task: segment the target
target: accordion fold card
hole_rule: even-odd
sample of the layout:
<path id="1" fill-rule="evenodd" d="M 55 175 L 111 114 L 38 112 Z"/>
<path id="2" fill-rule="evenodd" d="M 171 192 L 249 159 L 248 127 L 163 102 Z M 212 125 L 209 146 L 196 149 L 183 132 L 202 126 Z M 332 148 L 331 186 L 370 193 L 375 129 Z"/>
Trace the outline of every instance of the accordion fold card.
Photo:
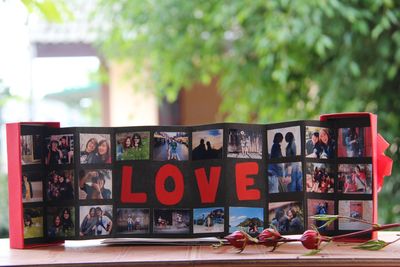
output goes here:
<path id="1" fill-rule="evenodd" d="M 76 127 L 62 128 L 59 123 L 49 122 L 12 123 L 7 125 L 10 221 L 10 247 L 24 248 L 61 243 L 65 240 L 104 238 L 191 238 L 223 236 L 236 230 L 242 230 L 255 236 L 271 224 L 283 234 L 299 234 L 319 223 L 308 218 L 316 214 L 337 214 L 377 223 L 377 193 L 383 182 L 383 177 L 390 175 L 392 160 L 383 154 L 388 144 L 377 132 L 377 116 L 367 113 L 322 114 L 319 121 L 295 121 L 264 125 L 258 124 L 221 123 L 197 126 Z M 320 230 L 332 235 L 359 230 L 366 226 L 354 221 L 340 221 Z"/>

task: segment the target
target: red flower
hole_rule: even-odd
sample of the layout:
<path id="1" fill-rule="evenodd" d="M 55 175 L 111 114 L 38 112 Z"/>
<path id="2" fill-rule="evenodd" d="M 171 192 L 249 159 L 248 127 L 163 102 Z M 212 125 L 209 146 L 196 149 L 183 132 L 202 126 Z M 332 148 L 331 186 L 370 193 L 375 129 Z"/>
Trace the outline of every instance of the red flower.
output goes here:
<path id="1" fill-rule="evenodd" d="M 304 232 L 300 239 L 300 240 L 305 248 L 310 249 L 319 249 L 320 245 L 322 241 L 328 241 L 328 238 L 320 235 L 318 231 L 312 230 L 308 230 Z"/>
<path id="2" fill-rule="evenodd" d="M 249 244 L 254 243 L 254 242 L 250 240 L 248 235 L 245 233 L 241 231 L 236 231 L 231 234 L 225 237 L 225 239 L 227 239 L 231 245 L 240 250 L 240 252 L 245 248 L 247 244 Z"/>
<path id="3" fill-rule="evenodd" d="M 271 246 L 275 247 L 277 245 L 278 241 L 278 240 L 282 240 L 282 237 L 280 233 L 276 230 L 272 228 L 266 228 L 268 229 L 264 229 L 260 235 L 258 235 L 258 239 L 260 244 L 262 244 L 266 246 Z"/>

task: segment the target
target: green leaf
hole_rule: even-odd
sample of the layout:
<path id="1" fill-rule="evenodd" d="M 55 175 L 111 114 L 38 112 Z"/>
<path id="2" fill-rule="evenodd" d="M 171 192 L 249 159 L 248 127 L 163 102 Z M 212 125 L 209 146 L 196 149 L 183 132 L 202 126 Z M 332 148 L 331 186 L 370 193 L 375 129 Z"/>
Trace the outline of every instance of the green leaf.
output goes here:
<path id="1" fill-rule="evenodd" d="M 312 250 L 309 252 L 305 254 L 302 255 L 304 256 L 312 256 L 316 255 L 322 251 L 323 250 L 317 249 L 313 249 L 315 250 Z"/>
<path id="2" fill-rule="evenodd" d="M 371 250 L 373 251 L 378 250 L 379 250 L 385 247 L 390 244 L 382 240 L 370 240 L 368 241 L 352 248 L 356 249 Z"/>

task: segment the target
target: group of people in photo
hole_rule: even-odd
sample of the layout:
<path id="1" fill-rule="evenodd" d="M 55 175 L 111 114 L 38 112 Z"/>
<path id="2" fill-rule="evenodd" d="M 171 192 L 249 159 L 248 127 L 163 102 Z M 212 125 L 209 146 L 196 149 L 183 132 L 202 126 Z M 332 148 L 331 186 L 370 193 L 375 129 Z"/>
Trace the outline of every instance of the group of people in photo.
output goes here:
<path id="1" fill-rule="evenodd" d="M 53 201 L 73 200 L 74 196 L 73 183 L 73 170 L 59 171 L 55 171 L 55 170 L 50 172 L 48 176 L 47 191 L 47 199 Z"/>
<path id="2" fill-rule="evenodd" d="M 212 142 L 208 141 L 206 143 L 204 139 L 200 139 L 200 141 L 198 145 L 193 149 L 192 154 L 192 158 L 193 160 L 210 159 L 217 159 L 222 157 L 222 148 L 216 149 L 213 148 L 211 143 Z"/>
<path id="3" fill-rule="evenodd" d="M 228 139 L 228 157 L 233 158 L 243 158 L 260 159 L 262 156 L 262 137 L 260 132 L 254 131 L 248 131 L 236 129 L 230 129 Z"/>
<path id="4" fill-rule="evenodd" d="M 116 154 L 117 160 L 144 160 L 149 158 L 149 154 L 148 143 L 144 144 L 144 139 L 143 141 L 140 133 L 133 133 L 127 134 L 122 138 L 118 138 L 117 134 L 117 141 Z"/>
<path id="5" fill-rule="evenodd" d="M 311 172 L 310 169 L 313 165 L 310 164 L 308 167 L 307 178 L 307 191 L 309 192 L 324 193 L 333 193 L 334 191 L 334 179 L 326 165 L 316 166 L 314 168 Z"/>
<path id="6" fill-rule="evenodd" d="M 303 216 L 301 210 L 297 207 L 291 207 L 291 206 L 287 208 L 279 207 L 275 209 L 275 214 L 271 221 L 271 225 L 276 229 L 282 234 L 289 234 L 300 233 L 303 231 L 304 227 Z"/>
<path id="7" fill-rule="evenodd" d="M 101 139 L 99 142 L 96 137 L 92 137 L 87 140 L 84 150 L 83 149 L 80 153 L 80 163 L 83 164 L 94 164 L 111 163 L 111 155 L 110 144 L 109 140 L 105 139 Z M 81 139 L 82 141 L 82 136 Z"/>
<path id="8" fill-rule="evenodd" d="M 295 192 L 303 191 L 303 178 L 301 164 L 300 162 L 292 162 L 290 163 L 272 163 L 268 165 L 268 179 L 269 193 Z"/>
<path id="9" fill-rule="evenodd" d="M 112 220 L 112 214 L 104 210 L 99 206 L 97 207 L 90 207 L 89 212 L 83 219 L 80 226 L 80 236 L 95 236 L 108 235 L 111 233 L 113 225 Z"/>
<path id="10" fill-rule="evenodd" d="M 55 215 L 53 215 L 52 220 L 49 224 L 48 229 L 48 236 L 52 238 L 57 237 L 64 237 L 71 236 L 75 235 L 74 230 L 74 223 L 72 218 L 71 209 L 69 208 L 63 208 L 60 213 L 58 212 L 57 211 Z"/>
<path id="11" fill-rule="evenodd" d="M 372 189 L 371 188 L 371 183 L 370 179 L 367 179 L 367 172 L 366 168 L 362 169 L 360 165 L 354 165 L 349 172 L 343 171 L 340 170 L 341 166 L 349 166 L 346 168 L 350 168 L 349 165 L 341 165 L 339 168 L 339 189 L 344 193 L 371 193 Z"/>
<path id="12" fill-rule="evenodd" d="M 330 133 L 329 129 L 325 128 L 320 128 L 319 131 L 308 132 L 308 136 L 306 136 L 306 157 L 310 158 L 327 159 L 331 159 L 335 156 L 335 152 L 336 142 L 335 144 L 333 133 Z"/>
<path id="13" fill-rule="evenodd" d="M 60 138 L 57 136 L 51 136 L 50 139 L 48 146 L 46 147 L 47 151 L 46 155 L 45 160 L 46 165 L 54 166 L 60 164 L 69 164 L 73 162 L 73 144 L 71 147 L 72 137 L 73 136 L 67 136 L 65 135 Z M 54 140 L 54 137 L 58 138 Z"/>
<path id="14" fill-rule="evenodd" d="M 293 157 L 297 155 L 297 150 L 295 137 L 293 133 L 293 132 L 288 131 L 285 135 L 285 136 L 280 132 L 275 133 L 274 137 L 273 138 L 272 145 L 270 153 L 270 158 L 273 159 L 278 159 L 284 157 L 282 151 L 281 143 L 282 143 L 284 139 L 287 144 L 285 148 L 285 157 Z"/>

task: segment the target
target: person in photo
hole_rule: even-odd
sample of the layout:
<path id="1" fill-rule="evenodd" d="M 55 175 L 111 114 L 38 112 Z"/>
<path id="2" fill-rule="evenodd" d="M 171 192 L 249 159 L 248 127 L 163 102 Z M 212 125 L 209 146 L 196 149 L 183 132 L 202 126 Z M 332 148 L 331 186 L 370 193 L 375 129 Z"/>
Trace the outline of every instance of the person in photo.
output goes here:
<path id="1" fill-rule="evenodd" d="M 273 140 L 273 144 L 271 150 L 270 158 L 272 159 L 277 158 L 281 158 L 283 157 L 281 147 L 281 143 L 283 140 L 283 135 L 279 132 L 275 134 Z"/>
<path id="2" fill-rule="evenodd" d="M 96 159 L 97 147 L 98 143 L 96 138 L 90 138 L 87 142 L 84 151 L 81 151 L 80 160 L 81 164 L 89 164 L 96 163 Z"/>
<path id="3" fill-rule="evenodd" d="M 285 136 L 285 141 L 287 142 L 286 151 L 286 157 L 295 157 L 297 152 L 296 149 L 296 144 L 294 134 L 291 132 L 287 132 Z"/>

